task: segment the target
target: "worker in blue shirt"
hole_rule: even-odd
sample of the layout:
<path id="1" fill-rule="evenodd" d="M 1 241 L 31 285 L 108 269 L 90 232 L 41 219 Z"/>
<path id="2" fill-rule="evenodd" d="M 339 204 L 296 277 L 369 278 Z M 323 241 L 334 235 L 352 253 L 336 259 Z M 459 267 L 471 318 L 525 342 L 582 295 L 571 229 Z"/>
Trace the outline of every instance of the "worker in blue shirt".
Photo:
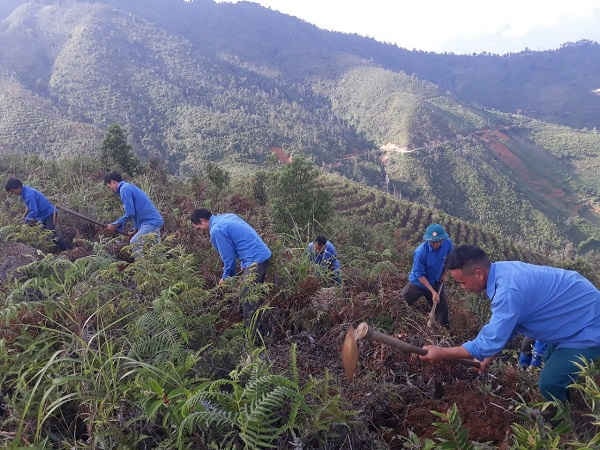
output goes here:
<path id="1" fill-rule="evenodd" d="M 20 196 L 28 209 L 24 218 L 25 222 L 30 223 L 41 223 L 45 229 L 51 230 L 55 229 L 54 217 L 56 210 L 55 206 L 41 193 L 32 187 L 25 185 L 17 178 L 10 178 L 6 184 L 5 189 L 9 194 Z"/>
<path id="2" fill-rule="evenodd" d="M 135 231 L 129 241 L 134 245 L 134 255 L 140 255 L 141 251 L 142 241 L 151 235 L 156 239 L 160 240 L 160 230 L 164 223 L 162 216 L 153 203 L 143 191 L 133 184 L 123 181 L 120 173 L 116 172 L 111 172 L 106 175 L 104 179 L 104 183 L 113 193 L 118 194 L 123 204 L 124 210 L 124 215 L 115 221 L 105 226 L 110 232 L 119 231 L 124 231 L 124 227 L 128 221 L 132 221 L 135 227 Z"/>
<path id="3" fill-rule="evenodd" d="M 539 340 L 536 340 L 526 337 L 522 340 L 519 356 L 519 367 L 526 369 L 530 367 L 539 368 L 542 366 L 543 358 L 548 348 L 547 344 Z"/>
<path id="4" fill-rule="evenodd" d="M 476 338 L 456 347 L 425 346 L 427 353 L 420 358 L 430 361 L 449 359 L 475 358 L 481 361 L 481 371 L 485 371 L 494 355 L 501 351 L 514 333 L 520 333 L 548 344 L 544 366 L 540 374 L 539 385 L 542 395 L 547 399 L 567 400 L 568 396 L 567 386 L 575 380 L 578 370 L 575 364 L 581 356 L 591 361 L 600 357 L 600 291 L 588 280 L 577 272 L 513 261 L 491 263 L 484 251 L 477 247 L 465 245 L 457 248 L 449 255 L 446 265 L 451 276 L 466 290 L 472 292 L 485 292 L 491 301 L 491 319 L 480 331 Z"/>
<path id="5" fill-rule="evenodd" d="M 423 236 L 424 242 L 419 245 L 414 252 L 412 268 L 409 277 L 409 281 L 401 292 L 401 298 L 411 305 L 415 303 L 420 297 L 425 297 L 431 307 L 436 303 L 435 318 L 442 326 L 449 328 L 449 318 L 447 298 L 442 288 L 442 281 L 446 258 L 453 248 L 453 244 L 443 226 L 434 223 L 427 227 Z"/>
<path id="6" fill-rule="evenodd" d="M 307 250 L 308 255 L 311 262 L 327 270 L 331 273 L 333 279 L 337 284 L 341 284 L 340 267 L 340 263 L 337 257 L 337 253 L 335 247 L 325 236 L 320 235 L 315 238 L 314 242 L 309 243 Z"/>
<path id="7" fill-rule="evenodd" d="M 243 277 L 254 276 L 254 282 L 263 284 L 272 253 L 254 229 L 238 215 L 229 213 L 214 215 L 207 209 L 195 209 L 190 218 L 195 229 L 209 232 L 210 240 L 213 246 L 218 252 L 223 264 L 223 270 L 219 284 L 221 284 L 227 279 L 236 275 L 236 263 L 239 258 Z M 256 310 L 260 306 L 258 302 L 248 302 L 243 299 L 248 292 L 243 292 L 241 296 L 241 308 L 244 319 L 247 324 Z"/>

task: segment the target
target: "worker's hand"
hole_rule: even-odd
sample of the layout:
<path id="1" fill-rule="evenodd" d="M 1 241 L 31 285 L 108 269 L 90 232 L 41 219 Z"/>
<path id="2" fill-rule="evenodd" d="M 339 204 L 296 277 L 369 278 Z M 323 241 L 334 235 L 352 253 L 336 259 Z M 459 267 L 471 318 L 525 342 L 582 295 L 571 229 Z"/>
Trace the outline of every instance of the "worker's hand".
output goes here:
<path id="1" fill-rule="evenodd" d="M 225 279 L 221 278 L 219 281 L 218 285 L 221 286 L 223 286 L 225 282 Z"/>
<path id="2" fill-rule="evenodd" d="M 493 356 L 485 358 L 483 361 L 480 361 L 479 374 L 484 374 L 488 369 L 491 363 L 494 358 Z"/>
<path id="3" fill-rule="evenodd" d="M 437 291 L 433 291 L 432 295 L 432 299 L 433 303 L 438 304 L 440 300 L 440 296 L 438 292 Z"/>
<path id="4" fill-rule="evenodd" d="M 432 345 L 426 345 L 422 347 L 428 352 L 424 355 L 418 355 L 421 360 L 432 362 L 440 361 L 445 359 L 445 356 L 443 352 L 443 348 L 438 346 Z"/>
<path id="5" fill-rule="evenodd" d="M 105 228 L 107 229 L 105 230 L 112 232 L 116 232 L 118 226 L 115 224 L 110 223 L 112 224 L 107 224 Z"/>

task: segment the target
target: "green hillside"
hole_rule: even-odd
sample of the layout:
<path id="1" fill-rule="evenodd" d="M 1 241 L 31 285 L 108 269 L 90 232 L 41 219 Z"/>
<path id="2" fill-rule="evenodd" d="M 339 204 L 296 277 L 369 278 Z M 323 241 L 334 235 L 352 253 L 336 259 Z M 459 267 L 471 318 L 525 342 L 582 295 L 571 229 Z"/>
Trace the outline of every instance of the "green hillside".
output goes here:
<path id="1" fill-rule="evenodd" d="M 504 122 L 496 116 L 481 109 L 465 106 L 447 95 L 443 95 L 437 86 L 401 72 L 391 72 L 383 69 L 363 66 L 350 70 L 337 80 L 331 91 L 333 110 L 380 146 L 389 143 L 402 147 L 413 148 L 461 135 L 465 135 L 480 129 L 498 126 Z"/>
<path id="2" fill-rule="evenodd" d="M 388 179 L 386 189 L 397 196 L 443 211 L 471 222 L 485 224 L 496 232 L 517 239 L 524 245 L 544 251 L 561 251 L 567 242 L 584 243 L 591 237 L 598 238 L 597 226 L 600 216 L 592 198 L 597 197 L 595 161 L 600 153 L 595 132 L 584 132 L 523 119 L 519 117 L 462 105 L 451 97 L 442 95 L 437 87 L 414 77 L 381 69 L 364 67 L 349 71 L 331 88 L 333 109 L 380 147 L 382 160 Z"/>
<path id="3" fill-rule="evenodd" d="M 0 114 L 3 119 L 0 123 L 0 154 L 9 154 L 17 152 L 24 154 L 44 155 L 48 157 L 59 157 L 71 154 L 75 152 L 91 156 L 97 153 L 97 147 L 103 133 L 96 127 L 91 124 L 65 119 L 60 110 L 46 98 L 37 95 L 28 90 L 24 89 L 22 85 L 13 80 L 7 79 L 0 79 Z"/>
<path id="4" fill-rule="evenodd" d="M 477 243 L 495 258 L 557 264 L 578 269 L 598 283 L 597 270 L 579 260 L 553 261 L 491 231 L 389 195 L 337 175 L 321 175 L 311 187 L 330 194 L 332 207 L 321 223 L 281 233 L 275 233 L 274 209 L 279 193 L 272 183 L 291 166 L 273 166 L 266 183 L 266 199 L 257 191 L 258 175 L 217 186 L 208 178 L 175 178 L 159 168 L 147 168 L 133 180 L 148 193 L 166 217 L 162 243 L 146 251 L 145 257 L 131 263 L 119 237 L 102 235 L 99 229 L 63 214 L 58 217 L 61 229 L 75 232 L 74 249 L 57 253 L 47 235 L 37 228 L 18 224 L 23 205 L 0 191 L 0 364 L 1 397 L 0 402 L 0 446 L 62 449 L 95 446 L 99 448 L 289 448 L 291 442 L 306 448 L 339 448 L 349 444 L 354 448 L 373 450 L 431 441 L 440 444 L 459 432 L 477 445 L 518 449 L 533 442 L 544 448 L 548 439 L 590 447 L 594 433 L 586 427 L 558 433 L 541 417 L 518 414 L 517 409 L 536 407 L 536 373 L 516 370 L 517 342 L 512 342 L 491 369 L 493 376 L 484 379 L 456 364 L 430 365 L 378 344 L 361 342 L 358 374 L 350 384 L 344 377 L 338 353 L 347 327 L 364 320 L 379 329 L 419 346 L 429 342 L 454 345 L 472 337 L 490 314 L 486 301 L 461 291 L 450 281 L 445 285 L 451 304 L 451 330 L 425 327 L 428 307 L 409 307 L 398 300 L 416 243 L 420 242 L 424 227 L 433 220 L 443 223 L 456 243 Z M 238 298 L 243 285 L 234 281 L 217 287 L 222 266 L 208 239 L 189 225 L 189 212 L 200 204 L 238 213 L 255 226 L 274 253 L 265 290 L 252 291 L 253 298 L 267 303 L 270 334 L 258 342 L 242 327 Z M 121 215 L 120 201 L 102 185 L 100 164 L 84 159 L 43 162 L 40 158 L 19 156 L 0 159 L 0 179 L 14 173 L 45 192 L 52 199 L 103 222 Z M 333 288 L 310 267 L 304 248 L 317 229 L 327 232 L 336 245 L 342 263 L 344 284 Z M 588 405 L 572 405 L 575 417 L 596 413 Z M 597 389 L 583 384 L 577 388 L 586 399 L 593 399 Z M 20 255 L 30 264 L 7 272 Z M 543 438 L 535 434 L 538 425 L 546 430 Z M 445 417 L 438 420 L 430 411 L 440 411 Z M 449 405 L 456 404 L 456 411 L 450 416 Z M 453 424 L 451 430 L 434 422 Z M 511 425 L 520 424 L 529 434 Z"/>
<path id="5" fill-rule="evenodd" d="M 172 170 L 191 170 L 198 161 L 228 157 L 257 162 L 263 161 L 272 146 L 309 154 L 319 161 L 332 161 L 351 153 L 368 149 L 371 145 L 332 114 L 326 99 L 313 93 L 307 86 L 286 82 L 249 70 L 222 57 L 206 57 L 198 44 L 169 33 L 152 23 L 99 3 L 72 2 L 64 5 L 41 8 L 35 4 L 23 5 L 5 21 L 6 27 L 0 37 L 4 50 L 0 58 L 0 66 L 16 72 L 15 77 L 24 87 L 47 97 L 69 119 L 105 128 L 112 123 L 118 123 L 129 129 L 134 146 L 141 155 L 167 159 Z M 6 127 L 21 131 L 19 124 L 5 116 Z M 25 23 L 35 40 L 23 40 Z M 48 143 L 41 138 L 37 149 L 43 154 Z M 71 153 L 77 149 L 66 147 L 64 153 Z M 28 52 L 21 51 L 26 44 Z"/>

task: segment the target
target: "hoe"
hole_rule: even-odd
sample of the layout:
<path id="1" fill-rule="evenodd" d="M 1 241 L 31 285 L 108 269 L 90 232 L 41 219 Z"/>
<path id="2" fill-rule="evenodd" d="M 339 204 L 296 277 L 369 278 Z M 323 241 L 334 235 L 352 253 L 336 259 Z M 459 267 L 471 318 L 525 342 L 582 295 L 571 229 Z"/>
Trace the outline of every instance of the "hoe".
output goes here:
<path id="1" fill-rule="evenodd" d="M 428 353 L 425 349 L 402 341 L 392 336 L 384 334 L 370 328 L 366 322 L 361 322 L 356 329 L 350 327 L 346 334 L 342 349 L 342 361 L 346 377 L 350 380 L 352 380 L 356 371 L 359 356 L 357 341 L 363 339 L 380 342 L 390 346 L 400 351 L 422 355 Z M 467 359 L 459 359 L 460 363 L 468 366 L 479 367 L 479 362 Z"/>

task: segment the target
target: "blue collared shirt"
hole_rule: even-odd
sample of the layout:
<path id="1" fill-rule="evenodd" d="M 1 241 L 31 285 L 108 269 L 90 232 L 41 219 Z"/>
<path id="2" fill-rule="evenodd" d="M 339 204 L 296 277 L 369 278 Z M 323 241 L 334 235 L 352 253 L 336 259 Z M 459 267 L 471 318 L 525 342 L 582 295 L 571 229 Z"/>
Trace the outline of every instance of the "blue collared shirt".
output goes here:
<path id="1" fill-rule="evenodd" d="M 414 251 L 412 270 L 409 275 L 409 282 L 424 289 L 426 288 L 418 279 L 423 276 L 426 277 L 430 284 L 434 286 L 440 282 L 443 274 L 445 262 L 448 255 L 452 250 L 453 246 L 451 239 L 445 239 L 437 250 L 433 249 L 429 241 L 422 242 Z"/>
<path id="2" fill-rule="evenodd" d="M 144 192 L 136 186 L 130 183 L 122 181 L 118 186 L 118 193 L 122 202 L 125 211 L 124 215 L 112 223 L 121 227 L 125 225 L 127 221 L 132 220 L 136 229 L 139 230 L 142 224 L 144 224 L 158 228 L 162 226 L 164 222 L 161 215 L 152 202 Z"/>
<path id="3" fill-rule="evenodd" d="M 241 263 L 241 268 L 244 269 L 255 263 L 261 263 L 267 260 L 271 257 L 271 251 L 252 227 L 240 217 L 235 214 L 229 213 L 224 214 L 212 215 L 209 220 L 209 229 L 210 239 L 212 244 L 218 252 L 223 263 L 223 269 L 222 280 L 235 275 L 236 270 L 236 260 L 239 259 Z"/>
<path id="4" fill-rule="evenodd" d="M 463 346 L 474 358 L 481 359 L 494 355 L 502 349 L 515 332 L 560 348 L 587 348 L 600 346 L 600 291 L 588 280 L 577 272 L 513 261 L 492 263 L 488 276 L 486 294 L 491 300 L 492 318 L 480 331 L 474 340 L 466 342 Z"/>
<path id="5" fill-rule="evenodd" d="M 27 213 L 25 219 L 26 221 L 30 221 L 34 220 L 39 222 L 43 222 L 47 218 L 55 212 L 55 206 L 41 193 L 35 189 L 24 184 L 22 187 L 21 197 L 27 208 Z"/>
<path id="6" fill-rule="evenodd" d="M 307 251 L 309 255 L 310 260 L 314 263 L 331 270 L 335 272 L 340 271 L 340 263 L 337 257 L 337 253 L 334 245 L 328 240 L 325 245 L 323 251 L 318 254 L 314 248 L 314 244 L 312 241 L 308 246 Z"/>

